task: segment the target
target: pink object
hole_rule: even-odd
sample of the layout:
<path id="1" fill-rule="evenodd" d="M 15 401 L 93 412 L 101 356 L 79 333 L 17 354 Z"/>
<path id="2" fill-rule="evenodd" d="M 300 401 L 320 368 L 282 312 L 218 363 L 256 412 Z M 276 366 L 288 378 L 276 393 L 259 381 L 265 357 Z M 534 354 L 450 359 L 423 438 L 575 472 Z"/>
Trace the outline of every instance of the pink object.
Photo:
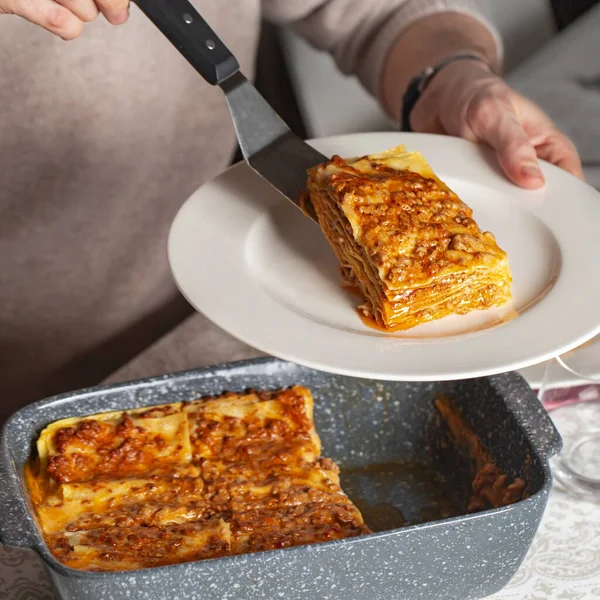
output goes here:
<path id="1" fill-rule="evenodd" d="M 597 400 L 600 396 L 600 392 L 597 385 L 591 385 L 588 384 L 579 386 L 553 390 L 549 393 L 545 393 L 546 399 L 542 402 L 545 409 L 549 411 L 553 410 L 557 408 L 581 402 Z M 539 395 L 539 390 L 534 390 Z"/>

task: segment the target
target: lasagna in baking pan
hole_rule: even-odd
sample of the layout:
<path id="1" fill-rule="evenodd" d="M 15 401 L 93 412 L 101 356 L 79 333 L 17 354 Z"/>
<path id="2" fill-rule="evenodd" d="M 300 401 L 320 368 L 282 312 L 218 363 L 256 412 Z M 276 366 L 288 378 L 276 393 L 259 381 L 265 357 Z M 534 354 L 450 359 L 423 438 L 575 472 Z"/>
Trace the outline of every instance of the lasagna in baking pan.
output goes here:
<path id="1" fill-rule="evenodd" d="M 340 263 L 343 285 L 357 291 L 365 300 L 358 310 L 367 321 L 385 330 L 403 330 L 452 314 L 464 314 L 473 310 L 500 306 L 510 299 L 511 276 L 507 255 L 497 244 L 492 233 L 482 232 L 473 218 L 472 210 L 436 176 L 422 155 L 399 146 L 386 152 L 345 160 L 338 156 L 309 170 L 307 191 L 321 226 Z"/>
<path id="2" fill-rule="evenodd" d="M 53 555 L 64 564 L 77 569 L 101 571 L 129 570 L 351 537 L 369 532 L 361 515 L 341 489 L 338 468 L 330 459 L 320 457 L 321 444 L 313 423 L 313 401 L 309 389 L 297 386 L 275 392 L 232 394 L 148 408 L 107 413 L 58 421 L 43 429 L 37 443 L 37 457 L 27 465 L 26 480 L 43 534 Z"/>

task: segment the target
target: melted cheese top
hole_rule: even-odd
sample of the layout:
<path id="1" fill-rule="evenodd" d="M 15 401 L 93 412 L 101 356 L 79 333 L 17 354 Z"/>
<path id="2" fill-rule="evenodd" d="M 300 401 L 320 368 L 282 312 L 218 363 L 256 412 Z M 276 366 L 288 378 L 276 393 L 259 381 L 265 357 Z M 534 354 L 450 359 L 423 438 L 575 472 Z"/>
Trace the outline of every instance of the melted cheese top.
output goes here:
<path id="1" fill-rule="evenodd" d="M 37 443 L 38 457 L 26 467 L 26 479 L 44 536 L 54 556 L 72 568 L 105 571 L 143 568 L 343 537 L 368 532 L 360 515 L 340 488 L 338 470 L 330 459 L 319 458 L 321 444 L 313 424 L 313 399 L 308 389 L 297 385 L 284 391 L 231 394 L 156 407 L 59 420 L 44 429 Z M 271 525 L 276 522 L 287 523 L 276 531 Z"/>

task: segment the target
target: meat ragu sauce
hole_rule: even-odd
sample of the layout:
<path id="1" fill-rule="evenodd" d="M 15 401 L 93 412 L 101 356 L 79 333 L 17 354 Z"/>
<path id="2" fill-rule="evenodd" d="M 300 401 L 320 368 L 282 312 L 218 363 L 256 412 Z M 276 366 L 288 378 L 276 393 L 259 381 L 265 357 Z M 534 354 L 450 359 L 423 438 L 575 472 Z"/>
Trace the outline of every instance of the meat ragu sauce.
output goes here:
<path id="1" fill-rule="evenodd" d="M 99 571 L 128 570 L 332 540 L 369 533 L 361 515 L 340 488 L 338 467 L 329 459 L 320 458 L 320 441 L 313 426 L 313 401 L 308 389 L 298 386 L 275 392 L 232 394 L 157 407 L 59 421 L 45 428 L 38 441 L 38 457 L 27 466 L 26 478 L 46 542 L 56 558 L 69 567 Z"/>
<path id="2" fill-rule="evenodd" d="M 99 475 L 115 477 L 150 471 L 156 472 L 163 467 L 168 468 L 179 456 L 183 448 L 181 444 L 176 444 L 173 448 L 173 460 L 157 460 L 167 444 L 161 435 L 144 429 L 142 425 L 136 425 L 128 415 L 124 415 L 123 420 L 115 425 L 95 420 L 82 421 L 77 427 L 68 427 L 58 430 L 54 437 L 54 443 L 58 454 L 48 457 L 47 473 L 59 483 L 82 482 Z M 185 435 L 183 424 L 178 434 Z M 93 449 L 94 453 L 90 454 L 89 449 Z"/>
<path id="3" fill-rule="evenodd" d="M 441 414 L 449 428 L 452 440 L 457 447 L 465 450 L 472 462 L 474 476 L 472 483 L 472 494 L 466 510 L 473 512 L 486 509 L 502 507 L 516 502 L 528 496 L 525 481 L 520 478 L 516 478 L 511 481 L 508 476 L 495 462 L 486 447 L 481 440 L 474 432 L 452 399 L 446 395 L 442 395 L 435 401 L 435 406 Z"/>

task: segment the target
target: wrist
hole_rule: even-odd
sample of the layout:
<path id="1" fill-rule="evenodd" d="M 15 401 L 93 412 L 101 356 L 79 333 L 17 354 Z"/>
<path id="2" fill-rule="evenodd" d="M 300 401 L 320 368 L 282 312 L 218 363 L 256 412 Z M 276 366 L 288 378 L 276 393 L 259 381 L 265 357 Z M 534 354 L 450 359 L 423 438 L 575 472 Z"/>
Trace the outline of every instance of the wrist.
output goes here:
<path id="1" fill-rule="evenodd" d="M 447 12 L 433 14 L 420 19 L 408 27 L 400 36 L 389 52 L 383 67 L 381 86 L 381 100 L 388 113 L 399 121 L 403 96 L 411 80 L 424 69 L 438 64 L 451 57 L 461 54 L 471 54 L 482 58 L 494 71 L 498 71 L 500 66 L 495 38 L 491 31 L 475 18 L 464 14 Z"/>
<path id="2" fill-rule="evenodd" d="M 451 55 L 435 65 L 431 65 L 427 67 L 411 79 L 402 98 L 401 120 L 400 122 L 401 130 L 406 131 L 412 131 L 411 120 L 411 114 L 415 106 L 434 80 L 439 78 L 445 71 L 454 71 L 453 67 L 460 63 L 467 62 L 480 69 L 491 73 L 491 67 L 483 55 L 470 52 L 465 52 Z M 462 65 L 456 68 L 463 69 Z"/>
<path id="3" fill-rule="evenodd" d="M 482 62 L 477 61 L 460 61 L 449 65 L 441 71 L 431 81 L 414 105 L 410 115 L 410 124 L 415 131 L 444 133 L 451 133 L 455 135 L 461 135 L 461 123 L 466 121 L 465 112 L 470 105 L 470 99 L 477 96 L 488 93 L 497 86 L 504 86 L 503 81 L 489 66 Z"/>

